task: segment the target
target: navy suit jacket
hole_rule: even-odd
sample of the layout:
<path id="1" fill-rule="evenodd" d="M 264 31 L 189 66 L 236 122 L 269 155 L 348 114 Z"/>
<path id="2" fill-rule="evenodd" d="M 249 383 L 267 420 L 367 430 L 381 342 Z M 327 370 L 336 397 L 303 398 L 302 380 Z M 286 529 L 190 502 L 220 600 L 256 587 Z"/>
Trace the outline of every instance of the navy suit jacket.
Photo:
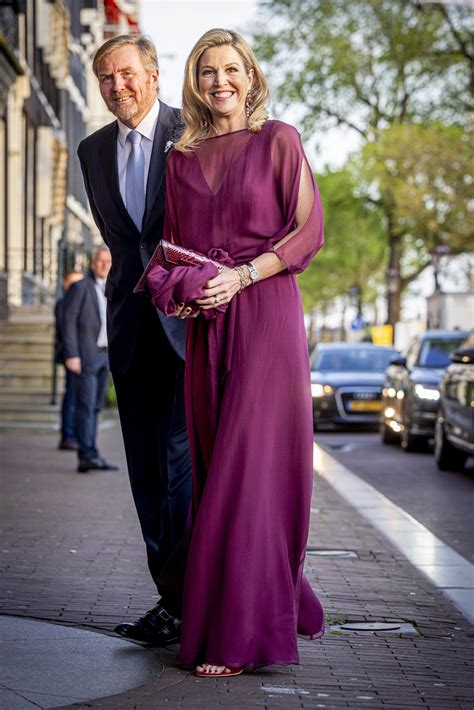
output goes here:
<path id="1" fill-rule="evenodd" d="M 98 358 L 97 340 L 99 335 L 101 326 L 99 306 L 95 283 L 93 276 L 89 275 L 83 279 L 71 285 L 65 294 L 61 311 L 60 327 L 62 332 L 64 358 L 81 357 L 81 368 L 84 372 L 95 366 Z"/>
<path id="2" fill-rule="evenodd" d="M 116 121 L 95 132 L 80 143 L 78 153 L 93 217 L 104 241 L 110 249 L 112 257 L 112 266 L 107 280 L 105 293 L 108 301 L 107 318 L 109 349 L 109 361 L 112 372 L 125 373 L 131 366 L 136 345 L 145 328 L 150 324 L 149 310 L 151 306 L 149 297 L 131 293 L 162 236 L 165 210 L 165 186 L 166 148 L 168 141 L 177 140 L 181 126 L 179 110 L 168 106 L 160 101 L 160 110 L 156 127 L 147 184 L 146 203 L 141 234 L 128 214 L 120 193 L 117 164 L 117 145 L 118 125 Z M 177 318 L 168 318 L 158 311 L 161 324 L 170 343 L 179 356 L 184 359 L 185 345 L 185 321 Z"/>

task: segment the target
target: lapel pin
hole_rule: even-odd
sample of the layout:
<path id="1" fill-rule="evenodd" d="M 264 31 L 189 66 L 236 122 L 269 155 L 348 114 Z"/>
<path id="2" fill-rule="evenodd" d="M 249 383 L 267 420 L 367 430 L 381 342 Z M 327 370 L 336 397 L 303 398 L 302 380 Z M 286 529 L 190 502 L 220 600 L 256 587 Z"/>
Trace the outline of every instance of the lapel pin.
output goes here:
<path id="1" fill-rule="evenodd" d="M 170 149 L 173 145 L 173 141 L 169 140 L 166 144 L 165 146 L 164 153 L 166 154 Z"/>

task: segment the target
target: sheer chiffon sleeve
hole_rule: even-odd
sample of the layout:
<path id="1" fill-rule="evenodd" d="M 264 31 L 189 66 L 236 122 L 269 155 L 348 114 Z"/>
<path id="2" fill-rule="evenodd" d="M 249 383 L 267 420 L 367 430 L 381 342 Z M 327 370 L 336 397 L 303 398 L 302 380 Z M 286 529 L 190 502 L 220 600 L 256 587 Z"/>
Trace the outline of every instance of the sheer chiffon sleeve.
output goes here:
<path id="1" fill-rule="evenodd" d="M 300 273 L 305 269 L 324 243 L 323 212 L 320 195 L 302 146 L 300 136 L 294 127 L 277 121 L 272 135 L 271 150 L 271 158 L 286 219 L 286 235 L 274 244 L 273 250 L 283 262 L 290 273 Z"/>

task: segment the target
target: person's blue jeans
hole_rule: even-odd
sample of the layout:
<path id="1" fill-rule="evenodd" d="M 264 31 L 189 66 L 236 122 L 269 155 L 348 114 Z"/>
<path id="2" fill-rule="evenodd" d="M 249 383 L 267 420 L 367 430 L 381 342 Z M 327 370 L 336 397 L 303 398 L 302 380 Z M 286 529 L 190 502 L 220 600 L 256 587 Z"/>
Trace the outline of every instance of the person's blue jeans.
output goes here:
<path id="1" fill-rule="evenodd" d="M 76 425 L 75 421 L 76 413 L 76 378 L 74 374 L 65 367 L 65 388 L 62 401 L 61 418 L 61 437 L 62 441 L 77 441 Z"/>
<path id="2" fill-rule="evenodd" d="M 107 352 L 98 352 L 93 366 L 89 366 L 82 371 L 80 375 L 75 375 L 77 392 L 76 407 L 76 428 L 79 447 L 78 453 L 79 459 L 93 459 L 99 457 L 96 441 L 98 415 L 104 404 L 109 373 Z"/>

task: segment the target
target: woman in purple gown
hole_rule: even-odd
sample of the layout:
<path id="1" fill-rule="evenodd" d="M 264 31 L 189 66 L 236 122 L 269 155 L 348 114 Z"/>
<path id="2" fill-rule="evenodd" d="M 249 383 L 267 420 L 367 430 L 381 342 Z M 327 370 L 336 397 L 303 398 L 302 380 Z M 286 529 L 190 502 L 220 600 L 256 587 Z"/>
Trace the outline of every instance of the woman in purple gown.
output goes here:
<path id="1" fill-rule="evenodd" d="M 323 635 L 323 610 L 303 572 L 309 524 L 312 483 L 312 417 L 309 366 L 301 298 L 294 273 L 303 271 L 323 243 L 322 207 L 297 131 L 283 122 L 266 120 L 267 83 L 246 40 L 232 31 L 210 30 L 197 42 L 188 59 L 183 94 L 184 133 L 167 160 L 167 226 L 164 236 L 178 244 L 205 254 L 231 267 L 219 273 L 215 266 L 178 267 L 169 272 L 156 267 L 147 279 L 154 303 L 168 314 L 188 319 L 186 366 L 186 407 L 193 462 L 193 520 L 184 581 L 181 661 L 201 676 L 230 676 L 262 665 L 298 663 L 297 634 L 313 638 Z"/>

